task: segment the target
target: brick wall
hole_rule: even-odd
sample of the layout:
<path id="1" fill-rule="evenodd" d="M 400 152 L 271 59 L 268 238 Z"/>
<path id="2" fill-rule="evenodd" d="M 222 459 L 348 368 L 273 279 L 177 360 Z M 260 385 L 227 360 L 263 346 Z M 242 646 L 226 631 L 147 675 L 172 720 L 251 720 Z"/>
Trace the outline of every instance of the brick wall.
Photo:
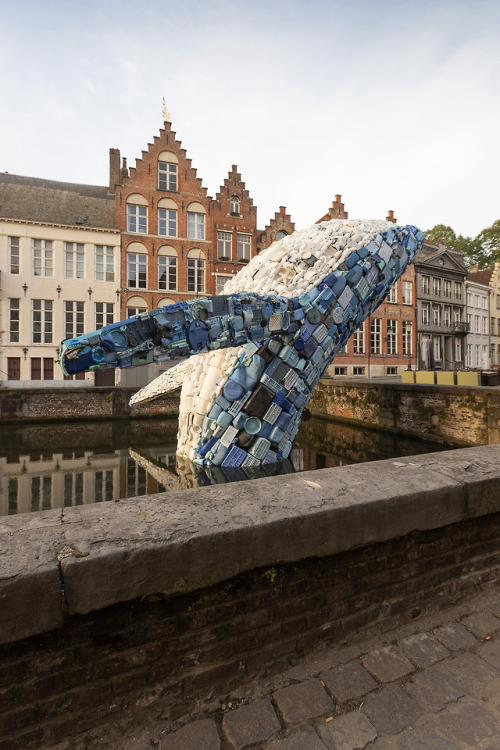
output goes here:
<path id="1" fill-rule="evenodd" d="M 416 435 L 453 445 L 476 445 L 500 443 L 500 388 L 466 388 L 439 386 L 429 386 L 345 381 L 341 382 L 324 380 L 318 384 L 308 407 L 314 416 L 327 417 L 410 435 Z"/>
<path id="2" fill-rule="evenodd" d="M 417 532 L 396 539 L 331 556 L 258 569 L 205 589 L 177 597 L 154 596 L 116 605 L 88 615 L 68 617 L 65 628 L 0 648 L 0 750 L 23 750 L 47 746 L 112 719 L 128 717 L 131 726 L 149 718 L 173 720 L 219 706 L 219 700 L 246 681 L 282 669 L 316 645 L 336 643 L 347 634 L 378 622 L 397 624 L 453 603 L 482 583 L 498 580 L 500 569 L 500 519 L 498 513 L 432 530 Z"/>
<path id="3" fill-rule="evenodd" d="M 157 416 L 178 414 L 179 397 L 178 393 L 171 393 L 153 401 L 132 407 L 127 403 L 137 388 L 117 387 L 99 387 L 80 389 L 63 389 L 63 388 L 0 390 L 0 421 L 36 420 L 41 421 L 59 420 L 127 418 L 133 416 Z"/>

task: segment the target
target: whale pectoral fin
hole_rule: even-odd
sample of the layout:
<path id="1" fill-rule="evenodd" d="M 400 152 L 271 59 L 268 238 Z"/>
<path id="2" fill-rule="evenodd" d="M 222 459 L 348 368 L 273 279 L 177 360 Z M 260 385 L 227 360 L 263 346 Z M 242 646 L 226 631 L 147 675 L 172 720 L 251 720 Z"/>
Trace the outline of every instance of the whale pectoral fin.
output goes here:
<path id="1" fill-rule="evenodd" d="M 179 363 L 164 372 L 134 394 L 129 402 L 130 406 L 153 400 L 182 386 L 185 381 L 189 377 L 194 364 L 189 360 Z"/>

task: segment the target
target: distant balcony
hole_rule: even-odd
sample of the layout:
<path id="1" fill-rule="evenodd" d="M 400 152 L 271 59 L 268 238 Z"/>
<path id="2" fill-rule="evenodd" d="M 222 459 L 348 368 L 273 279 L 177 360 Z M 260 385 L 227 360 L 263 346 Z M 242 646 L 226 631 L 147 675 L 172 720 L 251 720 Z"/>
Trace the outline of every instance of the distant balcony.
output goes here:
<path id="1" fill-rule="evenodd" d="M 452 331 L 457 333 L 468 334 L 470 331 L 470 324 L 467 322 L 453 322 L 451 328 L 452 326 Z"/>

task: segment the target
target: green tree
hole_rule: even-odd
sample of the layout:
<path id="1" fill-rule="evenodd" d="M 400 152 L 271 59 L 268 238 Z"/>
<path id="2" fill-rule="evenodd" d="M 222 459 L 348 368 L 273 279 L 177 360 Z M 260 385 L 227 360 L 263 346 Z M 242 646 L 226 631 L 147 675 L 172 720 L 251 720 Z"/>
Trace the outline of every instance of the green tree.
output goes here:
<path id="1" fill-rule="evenodd" d="M 479 268 L 484 269 L 492 266 L 496 261 L 500 261 L 500 219 L 494 222 L 491 226 L 482 230 L 477 236 L 475 241 L 478 246 L 478 255 L 477 253 Z"/>
<path id="2" fill-rule="evenodd" d="M 456 250 L 464 253 L 464 259 L 467 266 L 469 266 L 477 263 L 481 268 L 487 267 L 488 263 L 484 266 L 485 260 L 485 256 L 478 238 L 464 237 L 462 234 L 457 236 L 452 227 L 443 224 L 439 224 L 434 226 L 431 230 L 425 232 L 425 236 L 430 242 L 437 243 L 441 242 L 446 245 L 449 249 Z"/>

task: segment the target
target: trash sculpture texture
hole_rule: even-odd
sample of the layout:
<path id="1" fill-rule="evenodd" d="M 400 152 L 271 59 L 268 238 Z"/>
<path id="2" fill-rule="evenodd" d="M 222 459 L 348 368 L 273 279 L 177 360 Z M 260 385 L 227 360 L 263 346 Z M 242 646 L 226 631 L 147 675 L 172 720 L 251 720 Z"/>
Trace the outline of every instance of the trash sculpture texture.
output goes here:
<path id="1" fill-rule="evenodd" d="M 316 224 L 277 241 L 250 262 L 224 286 L 224 295 L 192 299 L 151 311 L 61 343 L 60 360 L 63 371 L 69 375 L 79 371 L 147 364 L 161 358 L 190 357 L 149 383 L 131 399 L 131 404 L 149 400 L 182 386 L 179 418 L 178 453 L 198 464 L 225 468 L 261 466 L 288 458 L 304 410 L 321 375 L 352 334 L 379 305 L 423 244 L 423 233 L 412 225 L 402 226 L 383 221 L 335 220 Z"/>

